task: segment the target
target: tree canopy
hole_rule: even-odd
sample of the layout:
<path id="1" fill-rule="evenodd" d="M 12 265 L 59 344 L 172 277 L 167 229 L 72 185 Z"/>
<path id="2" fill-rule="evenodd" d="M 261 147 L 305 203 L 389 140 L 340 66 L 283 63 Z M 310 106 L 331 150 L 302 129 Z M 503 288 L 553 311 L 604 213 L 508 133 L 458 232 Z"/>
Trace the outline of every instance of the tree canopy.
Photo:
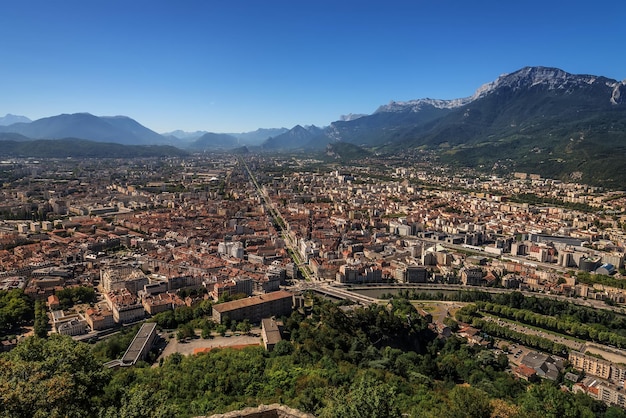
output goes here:
<path id="1" fill-rule="evenodd" d="M 0 357 L 0 396 L 6 416 L 25 417 L 82 417 L 95 414 L 97 410 L 96 396 L 101 395 L 109 379 L 108 371 L 94 358 L 88 345 L 77 343 L 68 337 L 55 334 L 46 339 L 31 337 L 26 339 L 10 352 Z"/>
<path id="2" fill-rule="evenodd" d="M 607 406 L 584 395 L 565 392 L 552 383 L 532 384 L 515 378 L 507 371 L 508 359 L 480 346 L 469 346 L 463 339 L 453 336 L 444 341 L 428 330 L 428 325 L 406 300 L 395 299 L 385 306 L 343 307 L 314 297 L 312 308 L 284 317 L 284 339 L 270 354 L 260 346 L 238 349 L 218 348 L 202 354 L 186 356 L 174 353 L 153 368 L 142 362 L 135 367 L 107 370 L 95 354 L 103 357 L 103 345 L 90 346 L 53 333 L 48 339 L 29 337 L 10 353 L 0 354 L 0 395 L 3 415 L 11 417 L 186 417 L 208 415 L 264 404 L 280 403 L 320 417 L 392 417 L 409 416 L 434 418 L 461 417 L 511 417 L 528 418 L 548 416 L 607 417 L 626 417 L 624 410 Z"/>

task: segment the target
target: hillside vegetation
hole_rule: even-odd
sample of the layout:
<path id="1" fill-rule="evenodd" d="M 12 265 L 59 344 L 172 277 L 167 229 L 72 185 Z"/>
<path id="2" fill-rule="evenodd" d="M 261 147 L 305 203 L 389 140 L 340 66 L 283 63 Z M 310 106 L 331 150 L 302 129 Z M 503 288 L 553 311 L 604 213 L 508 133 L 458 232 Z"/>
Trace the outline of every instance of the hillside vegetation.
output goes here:
<path id="1" fill-rule="evenodd" d="M 0 391 L 4 416 L 55 417 L 171 417 L 207 415 L 263 404 L 280 403 L 323 417 L 558 417 L 625 417 L 624 410 L 609 407 L 586 396 L 563 392 L 553 383 L 530 384 L 516 379 L 506 371 L 508 361 L 505 355 L 495 356 L 492 351 L 470 346 L 454 336 L 445 341 L 437 339 L 407 300 L 398 298 L 386 306 L 357 307 L 348 310 L 326 301 L 314 299 L 312 311 L 306 316 L 297 312 L 284 320 L 287 339 L 279 343 L 271 354 L 260 347 L 250 347 L 242 350 L 220 349 L 194 356 L 171 355 L 158 367 L 136 367 L 110 371 L 99 366 L 87 345 L 73 342 L 69 337 L 54 335 L 47 340 L 34 337 L 23 342 L 14 350 L 0 356 Z"/>

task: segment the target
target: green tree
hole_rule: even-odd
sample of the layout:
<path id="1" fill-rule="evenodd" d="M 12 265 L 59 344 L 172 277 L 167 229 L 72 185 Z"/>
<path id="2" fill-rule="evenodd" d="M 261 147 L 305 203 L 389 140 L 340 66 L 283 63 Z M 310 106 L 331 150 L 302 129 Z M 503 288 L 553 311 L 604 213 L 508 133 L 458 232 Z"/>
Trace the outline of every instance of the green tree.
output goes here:
<path id="1" fill-rule="evenodd" d="M 161 391 L 155 393 L 148 388 L 138 385 L 129 388 L 125 388 L 121 397 L 120 405 L 110 406 L 100 412 L 100 418 L 173 418 L 179 415 L 174 405 L 169 402 L 167 398 L 167 394 Z"/>
<path id="2" fill-rule="evenodd" d="M 370 375 L 364 375 L 351 386 L 349 392 L 341 396 L 337 397 L 324 409 L 320 415 L 323 418 L 329 417 L 354 418 L 379 418 L 383 417 L 388 418 L 401 417 L 402 415 L 399 409 L 396 405 L 396 389 L 392 386 L 386 383 L 380 381 Z"/>
<path id="3" fill-rule="evenodd" d="M 36 337 L 30 337 L 21 342 L 15 349 L 0 358 L 0 392 L 2 399 L 2 406 L 7 416 L 26 417 L 82 417 L 94 415 L 96 408 L 95 397 L 101 393 L 109 378 L 109 373 L 93 356 L 88 345 L 74 342 L 70 337 L 53 334 L 47 339 Z"/>
<path id="4" fill-rule="evenodd" d="M 577 417 L 582 418 L 591 418 L 595 417 L 594 412 L 587 406 L 574 401 L 574 397 L 570 394 L 564 392 L 550 382 L 545 381 L 540 384 L 534 385 L 523 395 L 520 401 L 521 412 L 527 416 L 534 417 L 557 418 L 573 418 Z"/>
<path id="5" fill-rule="evenodd" d="M 490 417 L 492 409 L 490 404 L 488 395 L 484 391 L 468 386 L 455 386 L 448 394 L 449 403 L 444 416 L 452 418 L 477 418 Z"/>
<path id="6" fill-rule="evenodd" d="M 212 330 L 210 327 L 204 326 L 206 327 L 202 327 L 201 332 L 201 338 L 206 339 L 211 339 L 212 337 Z"/>
<path id="7" fill-rule="evenodd" d="M 244 319 L 243 321 L 237 324 L 236 330 L 243 333 L 249 333 L 251 329 L 251 325 L 248 319 Z"/>
<path id="8" fill-rule="evenodd" d="M 174 311 L 174 317 L 177 323 L 180 324 L 185 324 L 194 319 L 194 312 L 193 308 L 185 306 L 179 306 L 181 307 L 177 307 Z"/>
<path id="9" fill-rule="evenodd" d="M 35 304 L 35 310 L 34 333 L 35 335 L 41 338 L 46 338 L 48 335 L 48 331 L 49 319 L 47 315 L 46 306 L 44 301 L 38 300 Z"/>
<path id="10" fill-rule="evenodd" d="M 219 325 L 218 325 L 216 330 L 222 337 L 225 336 L 228 329 L 225 325 L 221 324 Z"/>
<path id="11" fill-rule="evenodd" d="M 288 341 L 286 340 L 280 340 L 274 347 L 274 349 L 272 353 L 274 356 L 284 356 L 289 355 L 293 353 L 294 349 L 293 345 Z"/>
<path id="12" fill-rule="evenodd" d="M 0 291 L 0 334 L 6 334 L 10 332 L 20 325 L 23 322 L 32 319 L 34 316 L 33 304 L 26 294 L 20 289 L 15 289 L 7 291 Z"/>
<path id="13" fill-rule="evenodd" d="M 59 299 L 61 309 L 67 309 L 77 303 L 89 303 L 96 302 L 97 298 L 94 290 L 92 287 L 82 286 L 76 287 L 71 287 L 60 290 L 55 293 Z"/>

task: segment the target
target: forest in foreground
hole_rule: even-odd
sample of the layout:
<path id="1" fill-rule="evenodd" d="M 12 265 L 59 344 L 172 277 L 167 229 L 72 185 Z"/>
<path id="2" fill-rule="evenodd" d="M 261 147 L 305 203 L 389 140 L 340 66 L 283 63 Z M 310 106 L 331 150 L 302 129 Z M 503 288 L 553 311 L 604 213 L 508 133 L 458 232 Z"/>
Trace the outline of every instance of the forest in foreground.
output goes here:
<path id="1" fill-rule="evenodd" d="M 297 312 L 284 319 L 285 337 L 270 354 L 260 346 L 241 349 L 219 349 L 193 356 L 172 355 L 152 368 L 147 362 L 136 367 L 111 370 L 104 368 L 93 352 L 92 346 L 59 335 L 27 338 L 10 352 L 0 355 L 0 416 L 7 417 L 184 417 L 210 415 L 262 404 L 281 403 L 319 417 L 520 417 L 626 417 L 626 411 L 605 405 L 586 396 L 562 390 L 557 382 L 530 383 L 517 379 L 507 371 L 508 360 L 505 354 L 495 355 L 492 350 L 469 346 L 460 338 L 438 339 L 428 328 L 427 324 L 406 299 L 394 299 L 387 306 L 345 307 L 320 299 L 316 299 L 307 313 Z"/>

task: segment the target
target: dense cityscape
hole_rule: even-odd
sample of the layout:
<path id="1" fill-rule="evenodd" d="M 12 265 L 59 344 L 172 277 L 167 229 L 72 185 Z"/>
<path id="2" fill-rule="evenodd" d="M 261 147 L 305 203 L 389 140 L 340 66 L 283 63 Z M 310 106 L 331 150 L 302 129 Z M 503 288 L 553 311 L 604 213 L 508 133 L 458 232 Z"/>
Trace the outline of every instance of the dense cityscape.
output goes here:
<path id="1" fill-rule="evenodd" d="M 2 47 L 0 118 L 0 418 L 626 418 L 626 91 L 623 16 L 618 2 L 600 0 L 584 7 L 566 2 L 397 2 L 111 1 L 104 2 L 31 0 L 4 4 L 0 15 Z"/>

